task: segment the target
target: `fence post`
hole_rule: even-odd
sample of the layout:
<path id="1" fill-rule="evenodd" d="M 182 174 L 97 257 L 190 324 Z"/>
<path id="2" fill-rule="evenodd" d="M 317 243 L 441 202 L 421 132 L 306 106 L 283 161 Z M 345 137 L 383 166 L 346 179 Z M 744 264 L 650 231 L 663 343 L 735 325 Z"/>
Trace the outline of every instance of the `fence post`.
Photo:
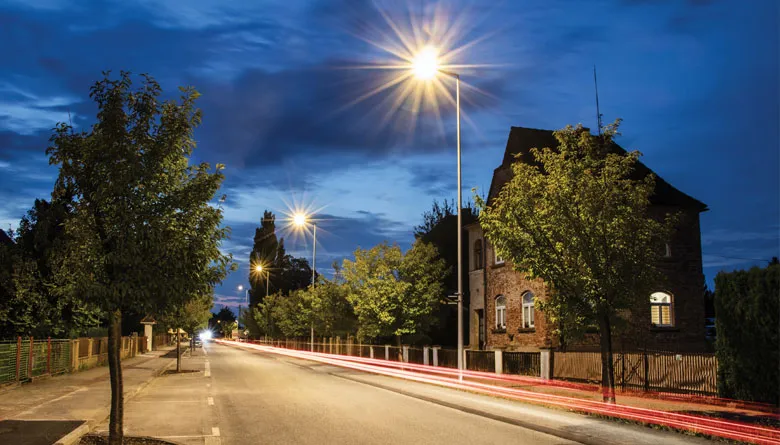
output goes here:
<path id="1" fill-rule="evenodd" d="M 545 380 L 549 380 L 553 379 L 554 375 L 553 368 L 553 353 L 552 349 L 548 348 L 540 348 L 540 377 Z"/>
<path id="2" fill-rule="evenodd" d="M 87 363 L 90 363 L 92 355 L 93 347 L 93 338 L 91 337 L 89 337 L 88 344 L 88 350 L 87 359 L 88 359 Z"/>
<path id="3" fill-rule="evenodd" d="M 20 376 L 21 354 L 21 346 L 22 348 L 21 336 L 18 336 L 17 341 L 17 347 L 16 368 L 16 379 L 18 383 L 20 380 Z"/>
<path id="4" fill-rule="evenodd" d="M 624 392 L 626 387 L 625 374 L 625 352 L 624 352 L 622 353 L 621 354 L 621 388 Z"/>
<path id="5" fill-rule="evenodd" d="M 80 340 L 76 339 L 77 340 L 71 340 L 71 372 L 74 372 L 78 370 L 79 357 L 80 345 Z"/>
<path id="6" fill-rule="evenodd" d="M 47 373 L 51 375 L 51 339 L 49 336 L 47 339 Z"/>
<path id="7" fill-rule="evenodd" d="M 644 379 L 644 391 L 649 391 L 649 363 L 647 353 L 645 350 L 643 353 L 643 357 Z"/>
<path id="8" fill-rule="evenodd" d="M 501 349 L 498 349 L 494 350 L 495 372 L 497 374 L 502 374 L 503 372 L 503 352 Z"/>
<path id="9" fill-rule="evenodd" d="M 438 366 L 438 351 L 440 350 L 440 346 L 433 346 L 432 348 L 433 352 L 433 356 L 432 357 L 433 361 L 433 365 L 434 367 Z"/>
<path id="10" fill-rule="evenodd" d="M 34 350 L 34 340 L 32 336 L 29 337 L 30 343 L 29 349 L 28 370 L 28 379 L 32 379 L 33 362 Z"/>
<path id="11" fill-rule="evenodd" d="M 389 360 L 389 345 L 385 345 L 385 360 Z"/>
<path id="12" fill-rule="evenodd" d="M 371 345 L 369 347 L 369 355 L 371 359 L 374 359 L 374 347 L 375 346 Z"/>
<path id="13" fill-rule="evenodd" d="M 429 365 L 429 348 L 428 346 L 424 346 L 423 349 L 423 364 L 425 365 Z"/>
<path id="14" fill-rule="evenodd" d="M 462 371 L 468 370 L 468 363 L 467 359 L 468 355 L 468 348 L 467 350 L 464 346 L 463 351 L 463 360 L 462 358 L 463 367 Z"/>
<path id="15" fill-rule="evenodd" d="M 408 345 L 403 345 L 402 348 L 402 360 L 404 363 L 408 363 L 409 361 L 408 353 L 409 347 Z"/>

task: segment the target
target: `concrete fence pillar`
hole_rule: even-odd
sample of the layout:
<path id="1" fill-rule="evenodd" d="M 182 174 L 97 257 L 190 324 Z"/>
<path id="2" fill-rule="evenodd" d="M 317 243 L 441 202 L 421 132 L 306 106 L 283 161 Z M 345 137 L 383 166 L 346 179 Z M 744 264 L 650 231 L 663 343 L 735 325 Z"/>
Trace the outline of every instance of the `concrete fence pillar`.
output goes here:
<path id="1" fill-rule="evenodd" d="M 390 345 L 385 345 L 385 360 L 389 360 L 390 355 L 389 352 Z"/>
<path id="2" fill-rule="evenodd" d="M 464 346 L 463 352 L 463 356 L 462 359 L 463 371 L 468 370 L 468 359 L 467 361 L 468 355 L 468 348 L 467 350 Z"/>
<path id="3" fill-rule="evenodd" d="M 495 373 L 498 374 L 502 374 L 503 372 L 503 351 L 499 349 L 498 349 L 494 351 L 495 369 Z"/>
<path id="4" fill-rule="evenodd" d="M 428 365 L 430 364 L 429 359 L 429 348 L 428 346 L 424 346 L 423 349 L 423 363 L 424 365 Z"/>
<path id="5" fill-rule="evenodd" d="M 546 348 L 541 348 L 540 351 L 540 377 L 545 380 L 551 380 L 553 377 L 553 357 L 554 355 L 552 349 Z"/>
<path id="6" fill-rule="evenodd" d="M 93 338 L 90 337 L 88 341 L 88 351 L 87 358 L 91 360 L 93 348 Z"/>
<path id="7" fill-rule="evenodd" d="M 374 346 L 369 346 L 369 355 L 371 359 L 374 359 Z"/>
<path id="8" fill-rule="evenodd" d="M 76 340 L 71 340 L 70 345 L 71 350 L 71 354 L 70 359 L 71 357 L 70 366 L 71 372 L 74 372 L 78 370 L 79 356 L 79 350 L 80 342 L 77 338 Z"/>
<path id="9" fill-rule="evenodd" d="M 438 346 L 433 346 L 432 349 L 433 353 L 432 355 L 433 365 L 434 367 L 438 366 L 438 352 L 440 349 L 440 347 Z"/>
<path id="10" fill-rule="evenodd" d="M 409 361 L 409 354 L 408 356 L 409 346 L 407 345 L 403 345 L 402 348 L 402 360 L 404 363 L 408 363 Z"/>

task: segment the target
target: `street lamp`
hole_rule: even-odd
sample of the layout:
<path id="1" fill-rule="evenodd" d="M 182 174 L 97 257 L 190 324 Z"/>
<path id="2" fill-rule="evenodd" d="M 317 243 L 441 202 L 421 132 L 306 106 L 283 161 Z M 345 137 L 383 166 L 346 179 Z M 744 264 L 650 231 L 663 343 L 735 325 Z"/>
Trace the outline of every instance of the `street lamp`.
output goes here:
<path id="1" fill-rule="evenodd" d="M 245 291 L 245 301 L 249 307 L 248 292 L 249 290 L 248 287 Z M 240 318 L 242 310 L 240 303 L 238 309 L 238 314 L 239 318 Z M 237 289 L 240 291 L 244 290 L 244 289 L 243 285 L 238 285 Z M 238 324 L 238 320 L 236 320 L 237 326 Z"/>
<path id="2" fill-rule="evenodd" d="M 418 52 L 412 60 L 411 67 L 414 76 L 422 80 L 431 81 L 439 72 L 455 79 L 456 87 L 456 131 L 457 153 L 457 271 L 457 327 L 458 367 L 460 372 L 459 376 L 462 381 L 463 361 L 463 323 L 462 304 L 463 300 L 462 277 L 462 207 L 461 162 L 460 95 L 460 76 L 456 73 L 442 70 L 439 61 L 439 53 L 434 47 L 426 46 Z"/>
<path id="3" fill-rule="evenodd" d="M 265 296 L 268 297 L 269 291 L 270 271 L 266 269 L 266 292 Z M 261 265 L 256 265 L 254 269 L 257 273 L 262 273 L 263 271 L 263 266 Z"/>
<path id="4" fill-rule="evenodd" d="M 313 247 L 312 270 L 312 290 L 315 286 L 316 266 L 316 231 L 317 227 L 316 222 L 312 221 L 313 231 Z M 302 228 L 306 225 L 308 218 L 306 214 L 302 213 L 296 213 L 293 217 L 293 222 L 297 227 Z M 310 349 L 313 353 L 314 349 L 314 330 L 313 319 L 312 321 L 310 331 Z"/>

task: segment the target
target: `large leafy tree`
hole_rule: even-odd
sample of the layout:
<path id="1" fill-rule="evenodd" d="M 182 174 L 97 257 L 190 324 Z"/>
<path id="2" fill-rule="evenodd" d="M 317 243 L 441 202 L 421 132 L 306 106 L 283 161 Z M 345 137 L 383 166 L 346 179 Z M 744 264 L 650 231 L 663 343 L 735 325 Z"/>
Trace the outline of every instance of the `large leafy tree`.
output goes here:
<path id="1" fill-rule="evenodd" d="M 423 212 L 423 223 L 415 228 L 414 234 L 415 238 L 435 246 L 447 267 L 447 272 L 443 281 L 444 286 L 441 298 L 457 293 L 457 268 L 458 264 L 457 245 L 458 224 L 456 209 L 453 203 L 446 200 L 441 204 L 434 199 L 430 210 Z M 437 311 L 437 322 L 429 334 L 434 344 L 456 345 L 457 321 L 457 305 L 441 305 Z M 468 260 L 469 256 L 469 249 L 465 247 L 462 251 L 463 287 L 466 291 L 464 298 L 464 309 L 468 309 L 470 298 L 468 293 L 469 285 Z M 472 203 L 468 202 L 462 210 L 462 227 L 476 221 L 477 213 Z M 466 246 L 467 235 L 463 229 L 461 235 Z M 467 325 L 470 318 L 467 315 L 464 320 Z M 468 325 L 463 327 L 468 333 Z"/>
<path id="2" fill-rule="evenodd" d="M 425 333 L 435 321 L 434 314 L 440 303 L 443 289 L 442 281 L 446 272 L 444 261 L 439 258 L 435 247 L 417 240 L 405 256 L 399 246 L 382 243 L 368 250 L 356 249 L 354 261 L 344 259 L 342 272 L 347 288 L 347 299 L 353 306 L 358 322 L 358 338 L 372 340 L 378 337 L 394 337 L 400 346 L 402 336 Z"/>
<path id="3" fill-rule="evenodd" d="M 219 251 L 220 243 L 227 235 L 227 229 L 222 227 L 222 209 L 211 204 L 223 180 L 220 164 L 213 172 L 207 163 L 191 166 L 189 161 L 195 147 L 191 132 L 201 122 L 201 112 L 194 107 L 198 94 L 193 88 L 182 88 L 179 101 L 160 101 L 161 88 L 154 79 L 144 74 L 139 88 L 133 89 L 130 74 L 123 71 L 118 79 L 112 79 L 109 72 L 91 88 L 90 96 L 98 106 L 97 122 L 89 132 L 74 133 L 70 126 L 61 123 L 55 130 L 48 152 L 51 163 L 60 166 L 55 192 L 67 190 L 74 194 L 74 207 L 66 225 L 69 240 L 62 256 L 60 282 L 68 293 L 81 296 L 101 308 L 108 318 L 109 332 L 108 362 L 111 387 L 111 407 L 109 429 L 109 444 L 122 444 L 123 396 L 120 350 L 122 311 L 133 308 L 159 314 L 186 304 L 193 296 L 213 293 L 213 287 L 225 277 L 231 260 Z"/>
<path id="4" fill-rule="evenodd" d="M 549 298 L 536 302 L 553 324 L 573 331 L 590 324 L 598 324 L 602 363 L 602 383 L 605 401 L 614 402 L 614 378 L 611 337 L 612 327 L 620 310 L 629 310 L 645 302 L 653 283 L 657 283 L 656 263 L 673 223 L 673 217 L 652 217 L 649 207 L 655 184 L 654 174 L 639 177 L 635 174 L 640 153 L 623 151 L 613 143 L 620 120 L 604 128 L 603 136 L 594 136 L 581 126 L 565 128 L 555 133 L 559 147 L 531 149 L 532 162 L 517 161 L 512 166 L 512 176 L 489 207 L 478 195 L 475 199 L 481 211 L 479 221 L 487 237 L 501 256 L 510 259 L 515 269 L 546 282 Z"/>

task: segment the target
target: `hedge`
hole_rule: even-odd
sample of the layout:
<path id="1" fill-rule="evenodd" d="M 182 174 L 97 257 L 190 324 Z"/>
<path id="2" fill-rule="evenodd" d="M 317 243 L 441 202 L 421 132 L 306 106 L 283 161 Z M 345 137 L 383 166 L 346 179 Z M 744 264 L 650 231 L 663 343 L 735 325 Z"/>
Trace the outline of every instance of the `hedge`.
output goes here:
<path id="1" fill-rule="evenodd" d="M 754 267 L 747 271 L 721 272 L 715 277 L 716 347 L 718 362 L 718 388 L 720 396 L 725 397 L 780 405 L 780 265 L 771 265 L 765 268 Z"/>

